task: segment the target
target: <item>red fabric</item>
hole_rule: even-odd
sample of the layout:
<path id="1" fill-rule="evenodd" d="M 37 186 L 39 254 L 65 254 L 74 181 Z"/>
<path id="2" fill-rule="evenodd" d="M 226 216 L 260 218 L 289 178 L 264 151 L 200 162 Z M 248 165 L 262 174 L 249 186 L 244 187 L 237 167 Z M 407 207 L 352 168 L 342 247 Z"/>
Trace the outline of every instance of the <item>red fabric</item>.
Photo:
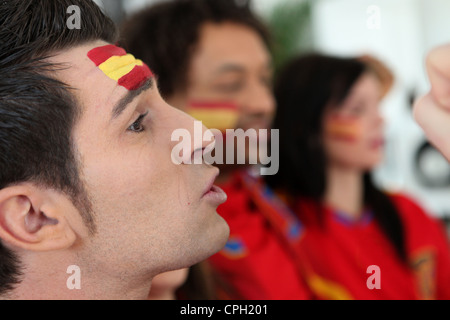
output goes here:
<path id="1" fill-rule="evenodd" d="M 428 298 L 450 299 L 450 253 L 447 240 L 443 231 L 437 223 L 432 219 L 417 205 L 405 196 L 396 195 L 391 197 L 398 210 L 404 225 L 406 245 L 410 266 L 400 261 L 393 248 L 370 213 L 366 213 L 357 221 L 352 221 L 329 208 L 324 208 L 322 225 L 318 219 L 318 206 L 306 200 L 301 201 L 298 210 L 307 230 L 302 240 L 302 247 L 315 274 L 344 289 L 355 299 L 423 299 Z M 367 268 L 373 264 L 380 268 L 380 289 L 368 289 L 367 280 L 373 273 L 367 273 Z M 422 258 L 421 271 L 414 271 L 411 265 L 415 265 Z"/>
<path id="2" fill-rule="evenodd" d="M 210 262 L 223 279 L 234 289 L 229 298 L 236 299 L 259 299 L 263 300 L 292 299 L 306 299 L 310 297 L 309 293 L 304 284 L 296 263 L 289 250 L 274 228 L 261 212 L 261 208 L 255 203 L 255 197 L 249 189 L 243 186 L 241 173 L 233 177 L 229 183 L 221 186 L 228 195 L 228 201 L 219 207 L 218 211 L 230 225 L 230 238 L 225 248 L 210 258 Z"/>
<path id="3" fill-rule="evenodd" d="M 367 210 L 358 221 L 351 221 L 328 207 L 324 209 L 322 222 L 317 218 L 319 205 L 304 199 L 300 202 L 297 212 L 302 221 L 299 239 L 290 239 L 289 232 L 293 224 L 292 217 L 283 216 L 282 211 L 268 199 L 274 200 L 264 192 L 256 180 L 245 183 L 244 174 L 239 172 L 226 184 L 222 187 L 228 195 L 228 201 L 219 207 L 218 211 L 230 225 L 230 238 L 225 248 L 209 259 L 210 263 L 234 292 L 228 291 L 230 299 L 387 299 L 418 299 L 427 298 L 450 299 L 450 255 L 447 238 L 440 225 L 426 214 L 422 209 L 407 197 L 399 195 L 390 196 L 397 208 L 405 228 L 405 241 L 410 263 L 406 264 L 399 259 L 393 247 L 379 228 L 371 212 Z M 377 265 L 380 269 L 380 289 L 369 289 L 367 282 L 373 273 L 368 273 L 368 266 Z"/>
<path id="4" fill-rule="evenodd" d="M 424 289 L 429 285 L 434 292 L 430 293 L 433 298 L 450 300 L 450 252 L 449 241 L 443 225 L 439 222 L 429 217 L 425 211 L 408 198 L 403 196 L 394 196 L 393 198 L 400 210 L 405 226 L 407 243 L 407 247 L 412 265 L 416 265 L 418 258 L 424 257 L 429 253 L 433 254 L 434 266 L 434 281 L 429 284 L 426 283 L 426 279 L 421 278 L 415 270 L 415 278 L 416 286 L 420 293 L 422 290 L 421 298 L 428 293 Z M 422 281 L 425 288 L 420 289 Z M 420 268 L 427 268 L 426 265 Z M 417 270 L 417 265 L 413 268 Z M 426 274 L 428 270 L 424 270 Z"/>

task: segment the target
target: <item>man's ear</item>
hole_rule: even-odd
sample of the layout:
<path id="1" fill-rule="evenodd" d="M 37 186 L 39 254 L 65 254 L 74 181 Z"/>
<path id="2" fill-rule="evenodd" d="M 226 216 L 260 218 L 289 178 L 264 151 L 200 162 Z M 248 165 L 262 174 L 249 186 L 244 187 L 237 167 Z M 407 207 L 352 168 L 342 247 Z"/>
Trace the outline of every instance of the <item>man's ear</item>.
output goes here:
<path id="1" fill-rule="evenodd" d="M 64 194 L 51 189 L 46 189 L 38 187 L 31 183 L 23 183 L 23 184 L 7 187 L 0 190 L 0 238 L 7 243 L 18 248 L 34 251 L 44 251 L 64 249 L 69 247 L 76 241 L 76 235 L 66 215 L 75 210 L 71 203 Z"/>

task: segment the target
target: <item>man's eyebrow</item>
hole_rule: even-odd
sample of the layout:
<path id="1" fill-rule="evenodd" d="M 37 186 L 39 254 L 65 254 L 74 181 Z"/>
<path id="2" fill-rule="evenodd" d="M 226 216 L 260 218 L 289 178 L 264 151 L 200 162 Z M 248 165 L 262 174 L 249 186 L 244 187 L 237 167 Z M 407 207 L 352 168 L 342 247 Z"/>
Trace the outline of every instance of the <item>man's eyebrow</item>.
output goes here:
<path id="1" fill-rule="evenodd" d="M 126 108 L 134 99 L 145 91 L 149 90 L 149 89 L 153 88 L 154 83 L 153 78 L 153 77 L 148 79 L 147 79 L 143 85 L 137 89 L 136 90 L 128 91 L 128 93 L 122 98 L 117 103 L 112 110 L 112 119 L 114 119 L 118 117 L 123 113 Z"/>
<path id="2" fill-rule="evenodd" d="M 240 73 L 245 72 L 245 68 L 243 66 L 236 64 L 229 63 L 223 65 L 217 69 L 216 74 L 220 74 L 228 72 L 238 72 Z"/>
<path id="3" fill-rule="evenodd" d="M 214 73 L 218 75 L 226 73 L 242 73 L 246 72 L 246 67 L 240 64 L 232 63 L 226 63 L 219 67 Z M 266 64 L 261 67 L 268 71 L 273 71 L 274 67 L 273 66 L 270 62 Z"/>

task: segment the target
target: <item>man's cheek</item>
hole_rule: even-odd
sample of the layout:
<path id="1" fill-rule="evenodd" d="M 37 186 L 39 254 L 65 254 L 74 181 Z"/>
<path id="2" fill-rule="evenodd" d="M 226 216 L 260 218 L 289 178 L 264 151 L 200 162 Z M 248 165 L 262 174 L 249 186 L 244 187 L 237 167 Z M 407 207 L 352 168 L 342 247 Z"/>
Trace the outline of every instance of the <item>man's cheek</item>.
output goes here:
<path id="1" fill-rule="evenodd" d="M 414 106 L 414 117 L 418 124 L 421 126 L 430 142 L 450 161 L 450 112 L 449 112 L 438 106 L 432 98 L 430 94 L 418 99 Z"/>

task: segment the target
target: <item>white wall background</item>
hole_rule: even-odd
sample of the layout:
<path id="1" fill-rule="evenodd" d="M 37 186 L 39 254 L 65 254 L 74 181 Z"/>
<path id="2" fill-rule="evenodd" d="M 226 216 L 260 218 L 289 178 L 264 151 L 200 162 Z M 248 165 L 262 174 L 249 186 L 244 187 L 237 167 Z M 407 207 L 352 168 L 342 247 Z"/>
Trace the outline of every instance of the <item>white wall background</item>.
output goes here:
<path id="1" fill-rule="evenodd" d="M 126 13 L 130 13 L 143 7 L 149 4 L 161 1 L 171 1 L 169 0 L 124 0 L 124 6 Z M 277 2 L 277 0 L 253 0 L 253 4 L 255 8 L 258 12 L 264 13 L 270 11 L 270 10 Z M 287 0 L 290 1 L 299 1 L 297 0 Z M 99 0 L 97 1 L 101 1 L 103 0 Z"/>

